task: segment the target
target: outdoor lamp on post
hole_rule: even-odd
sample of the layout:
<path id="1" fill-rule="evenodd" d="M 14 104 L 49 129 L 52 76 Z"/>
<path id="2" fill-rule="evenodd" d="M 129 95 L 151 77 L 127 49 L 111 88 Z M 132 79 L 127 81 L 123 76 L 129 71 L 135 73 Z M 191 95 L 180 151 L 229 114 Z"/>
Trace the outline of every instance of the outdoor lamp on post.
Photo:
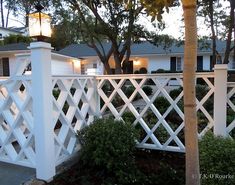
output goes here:
<path id="1" fill-rule="evenodd" d="M 37 39 L 38 42 L 31 42 L 29 47 L 30 51 L 30 58 L 32 69 L 32 73 L 31 77 L 32 81 L 32 92 L 33 106 L 34 126 L 33 131 L 34 135 L 35 151 L 35 161 L 36 175 L 37 179 L 40 179 L 46 181 L 50 181 L 55 174 L 56 170 L 56 160 L 53 154 L 55 153 L 54 134 L 53 121 L 53 100 L 51 94 L 53 86 L 52 81 L 51 52 L 52 48 L 50 43 L 44 42 L 40 42 L 51 36 L 51 29 L 50 24 L 51 20 L 50 16 L 42 12 L 43 6 L 38 3 L 35 7 L 37 11 L 28 15 L 29 19 L 29 36 Z"/>
<path id="2" fill-rule="evenodd" d="M 47 14 L 46 14 L 41 11 L 45 8 L 39 3 L 36 5 L 35 6 L 36 12 L 34 12 L 28 15 L 29 19 L 29 36 L 33 38 L 37 38 L 37 41 L 44 41 L 45 38 L 47 38 L 51 37 L 51 24 L 50 26 L 51 21 L 51 17 Z"/>

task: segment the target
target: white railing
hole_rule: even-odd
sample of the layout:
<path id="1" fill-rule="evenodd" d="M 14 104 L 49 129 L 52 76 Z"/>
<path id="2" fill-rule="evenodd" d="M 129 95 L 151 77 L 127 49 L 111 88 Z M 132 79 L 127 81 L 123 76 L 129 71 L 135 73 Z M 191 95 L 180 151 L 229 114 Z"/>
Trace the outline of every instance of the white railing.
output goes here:
<path id="1" fill-rule="evenodd" d="M 113 115 L 117 119 L 126 120 L 126 115 L 128 112 L 128 118 L 133 120 L 132 124 L 133 124 L 138 128 L 140 128 L 141 137 L 137 145 L 137 147 L 170 151 L 184 152 L 185 150 L 183 133 L 184 123 L 184 115 L 182 111 L 183 100 L 182 81 L 182 74 L 156 74 L 152 75 L 121 75 L 101 76 L 95 77 L 98 81 L 98 93 L 101 99 L 101 105 L 100 114 L 107 116 Z M 199 137 L 205 134 L 208 130 L 212 128 L 214 123 L 213 116 L 213 111 L 209 112 L 204 106 L 212 98 L 214 91 L 213 79 L 215 74 L 211 73 L 199 73 L 196 77 L 198 82 L 200 80 L 207 92 L 199 99 L 197 99 L 197 110 L 203 122 L 199 123 Z M 170 92 L 175 89 L 178 89 L 178 94 L 173 96 Z M 150 94 L 146 89 L 147 87 L 154 91 Z M 177 86 L 172 86 L 168 84 L 177 84 Z M 165 108 L 160 104 L 166 104 Z"/>
<path id="2" fill-rule="evenodd" d="M 229 82 L 227 85 L 228 89 L 227 100 L 228 107 L 227 105 L 227 120 L 226 131 L 229 135 L 229 136 L 234 138 L 235 136 L 235 82 Z"/>
<path id="3" fill-rule="evenodd" d="M 90 124 L 93 120 L 95 115 L 98 110 L 96 106 L 96 86 L 94 78 L 85 76 L 66 76 L 68 77 L 54 76 L 53 79 L 53 93 L 54 97 L 53 102 L 53 124 L 55 140 L 56 160 L 57 165 L 67 159 L 70 155 L 74 153 L 80 149 L 76 137 L 76 132 L 81 129 Z"/>
<path id="4" fill-rule="evenodd" d="M 31 89 L 32 91 L 31 83 L 31 79 L 29 76 L 25 77 L 19 76 L 21 77 L 15 77 L 5 81 L 0 82 L 0 161 L 2 161 L 31 167 L 35 167 L 35 146 L 33 130 L 34 125 L 33 121 L 32 104 L 33 103 Z"/>

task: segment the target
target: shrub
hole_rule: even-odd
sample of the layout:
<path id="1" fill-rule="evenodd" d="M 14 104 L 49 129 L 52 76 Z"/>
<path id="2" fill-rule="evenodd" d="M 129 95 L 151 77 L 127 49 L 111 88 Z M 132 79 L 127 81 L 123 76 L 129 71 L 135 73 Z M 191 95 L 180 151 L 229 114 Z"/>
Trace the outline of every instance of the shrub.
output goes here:
<path id="1" fill-rule="evenodd" d="M 143 90 L 147 96 L 148 96 L 152 95 L 153 91 L 151 87 L 149 86 L 145 86 L 144 85 Z"/>
<path id="2" fill-rule="evenodd" d="M 135 87 L 132 85 L 130 86 L 129 86 L 126 88 L 124 93 L 125 93 L 127 97 L 130 97 L 133 93 L 135 91 Z"/>
<path id="3" fill-rule="evenodd" d="M 125 123 L 131 123 L 132 124 L 135 120 L 136 119 L 134 115 L 133 116 L 132 112 L 128 111 L 126 112 L 124 112 L 122 116 L 123 119 Z"/>
<path id="4" fill-rule="evenodd" d="M 148 72 L 146 68 L 145 67 L 141 67 L 139 70 L 139 74 L 147 74 Z"/>
<path id="5" fill-rule="evenodd" d="M 126 182 L 130 180 L 131 176 L 128 172 L 133 172 L 135 168 L 134 158 L 134 154 L 136 142 L 135 142 L 137 135 L 135 128 L 131 125 L 119 121 L 115 121 L 114 119 L 109 118 L 107 119 L 99 119 L 94 121 L 94 123 L 78 132 L 78 137 L 82 145 L 81 156 L 81 161 L 83 165 L 93 168 L 99 169 L 109 176 L 114 176 L 117 182 L 125 181 Z"/>
<path id="6" fill-rule="evenodd" d="M 154 102 L 155 107 L 158 109 L 161 114 L 163 114 L 167 109 L 170 105 L 169 101 L 164 97 L 162 96 L 158 97 L 157 97 Z"/>
<path id="7" fill-rule="evenodd" d="M 180 86 L 179 88 L 171 90 L 169 93 L 170 96 L 173 100 L 176 99 L 183 90 L 182 86 L 181 88 Z"/>
<path id="8" fill-rule="evenodd" d="M 200 155 L 200 162 L 201 176 L 202 184 L 211 185 L 234 185 L 235 183 L 235 141 L 229 138 L 216 137 L 210 132 L 208 132 L 202 139 L 199 143 Z"/>
<path id="9" fill-rule="evenodd" d="M 161 69 L 156 70 L 156 73 L 165 73 L 166 71 L 165 70 L 160 68 Z"/>

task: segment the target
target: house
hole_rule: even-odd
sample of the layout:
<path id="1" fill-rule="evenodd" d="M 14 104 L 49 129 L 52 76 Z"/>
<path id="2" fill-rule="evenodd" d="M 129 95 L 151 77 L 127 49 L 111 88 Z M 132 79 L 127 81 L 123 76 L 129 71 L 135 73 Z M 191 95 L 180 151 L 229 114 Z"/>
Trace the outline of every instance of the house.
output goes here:
<path id="1" fill-rule="evenodd" d="M 31 73 L 29 72 L 30 68 L 30 51 L 28 48 L 28 44 L 22 43 L 18 43 L 14 44 L 10 44 L 2 46 L 0 46 L 0 76 L 8 76 L 24 74 Z M 80 62 L 78 59 L 73 57 L 57 53 L 58 52 L 52 51 L 52 56 L 51 54 L 52 62 L 52 74 L 54 75 L 75 74 L 79 74 L 81 73 Z"/>
<path id="2" fill-rule="evenodd" d="M 156 46 L 148 42 L 143 42 L 139 44 L 132 44 L 131 49 L 131 55 L 130 60 L 128 65 L 128 69 L 129 73 L 133 73 L 141 68 L 147 68 L 148 73 L 152 73 L 159 69 L 161 69 L 173 72 L 182 71 L 183 67 L 184 57 L 184 50 L 183 45 L 179 45 L 174 44 L 168 48 L 164 48 L 162 45 Z M 96 68 L 99 73 L 103 74 L 104 68 L 96 53 L 93 49 L 89 47 L 85 44 L 72 44 L 63 49 L 58 52 L 62 54 L 81 59 L 81 73 L 85 74 L 88 69 L 88 71 L 92 69 Z M 211 48 L 207 46 L 202 47 L 202 43 L 198 48 L 197 65 L 197 71 L 208 71 L 212 70 L 212 53 Z M 226 42 L 218 41 L 217 46 L 218 52 L 223 56 L 224 50 L 225 52 Z M 109 62 L 111 67 L 111 68 L 115 69 L 114 60 L 112 56 Z M 105 51 L 108 51 L 110 44 L 106 43 L 102 46 L 104 46 Z M 229 66 L 230 70 L 234 65 L 230 61 Z"/>

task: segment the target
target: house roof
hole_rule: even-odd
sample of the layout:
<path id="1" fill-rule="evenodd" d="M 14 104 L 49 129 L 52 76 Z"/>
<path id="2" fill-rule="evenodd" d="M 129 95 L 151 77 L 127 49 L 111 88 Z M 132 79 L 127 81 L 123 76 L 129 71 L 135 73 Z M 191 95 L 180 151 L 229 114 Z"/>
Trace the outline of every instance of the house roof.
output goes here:
<path id="1" fill-rule="evenodd" d="M 9 52 L 17 54 L 15 53 L 18 53 L 20 56 L 21 51 L 22 53 L 25 52 L 29 52 L 30 50 L 28 49 L 29 45 L 30 44 L 24 43 L 16 43 L 12 44 L 9 44 L 1 46 L 0 47 L 0 53 L 9 53 Z M 76 59 L 74 57 L 64 54 L 59 53 L 58 51 L 52 50 L 52 52 L 54 56 L 58 56 L 66 58 L 72 58 Z"/>
<path id="2" fill-rule="evenodd" d="M 18 51 L 23 50 L 21 51 L 26 50 L 30 50 L 26 47 L 28 47 L 28 44 L 24 43 L 16 43 L 12 44 L 9 44 L 1 46 L 0 47 L 0 51 Z"/>
<path id="3" fill-rule="evenodd" d="M 132 56 L 157 55 L 165 55 L 170 53 L 173 54 L 180 54 L 184 53 L 184 49 L 183 45 L 179 45 L 175 44 L 168 48 L 164 48 L 164 46 L 160 45 L 157 46 L 152 44 L 148 42 L 141 42 L 143 43 L 136 44 L 132 44 L 131 49 L 131 54 Z M 63 54 L 78 58 L 97 56 L 95 50 L 85 44 L 72 44 L 59 51 L 60 54 Z M 217 41 L 217 50 L 220 52 L 224 52 L 225 50 L 226 43 L 222 41 Z M 198 52 L 201 53 L 210 53 L 211 51 L 210 47 L 202 47 L 202 44 L 199 44 Z M 104 43 L 106 44 L 103 44 L 105 52 L 107 53 L 109 48 L 110 48 L 110 44 L 108 43 Z M 206 43 L 210 45 L 210 42 Z"/>

